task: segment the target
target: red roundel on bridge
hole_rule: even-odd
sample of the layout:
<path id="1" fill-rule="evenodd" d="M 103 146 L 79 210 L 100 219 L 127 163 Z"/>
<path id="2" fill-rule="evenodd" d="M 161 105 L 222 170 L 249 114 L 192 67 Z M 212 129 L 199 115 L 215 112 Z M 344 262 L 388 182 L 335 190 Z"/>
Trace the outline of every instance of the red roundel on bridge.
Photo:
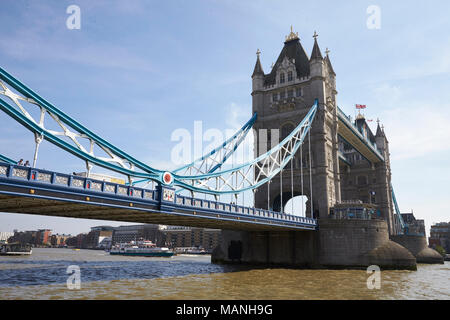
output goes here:
<path id="1" fill-rule="evenodd" d="M 167 172 L 166 171 L 163 175 L 163 180 L 165 184 L 171 184 L 173 181 L 173 177 L 171 173 Z"/>

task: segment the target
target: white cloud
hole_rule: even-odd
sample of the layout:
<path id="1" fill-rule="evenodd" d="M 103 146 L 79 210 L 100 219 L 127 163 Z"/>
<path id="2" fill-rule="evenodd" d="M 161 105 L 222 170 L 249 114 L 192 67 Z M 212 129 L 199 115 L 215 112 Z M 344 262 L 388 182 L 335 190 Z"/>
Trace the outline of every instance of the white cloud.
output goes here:
<path id="1" fill-rule="evenodd" d="M 437 50 L 430 50 L 427 54 L 426 59 L 418 59 L 413 63 L 403 63 L 399 65 L 399 67 L 394 69 L 393 72 L 392 77 L 398 79 L 404 79 L 409 80 L 450 73 L 450 44 L 448 44 L 448 41 L 443 41 L 438 45 L 440 45 Z"/>
<path id="2" fill-rule="evenodd" d="M 387 129 L 385 130 L 390 144 L 390 151 L 393 159 L 403 159 L 423 156 L 434 152 L 443 151 L 450 149 L 450 111 L 450 105 L 446 108 L 438 109 L 432 105 L 424 105 L 419 107 L 407 108 L 402 107 L 384 112 L 384 123 Z M 436 112 L 430 112 L 430 110 L 436 110 Z"/>
<path id="3" fill-rule="evenodd" d="M 385 132 L 388 139 L 392 160 L 413 158 L 423 156 L 433 152 L 444 151 L 450 149 L 450 112 L 450 104 L 435 103 L 431 100 L 426 100 L 416 95 L 406 94 L 406 89 L 402 89 L 401 87 L 387 84 L 384 84 L 372 89 L 376 97 L 376 104 L 384 108 L 379 115 L 385 128 Z"/>
<path id="4" fill-rule="evenodd" d="M 226 105 L 225 113 L 226 119 L 225 117 L 225 122 L 227 126 L 231 128 L 236 130 L 240 128 L 247 122 L 250 117 L 248 112 L 250 108 L 249 107 L 245 105 L 246 106 L 239 105 L 233 102 L 231 102 L 227 107 Z"/>

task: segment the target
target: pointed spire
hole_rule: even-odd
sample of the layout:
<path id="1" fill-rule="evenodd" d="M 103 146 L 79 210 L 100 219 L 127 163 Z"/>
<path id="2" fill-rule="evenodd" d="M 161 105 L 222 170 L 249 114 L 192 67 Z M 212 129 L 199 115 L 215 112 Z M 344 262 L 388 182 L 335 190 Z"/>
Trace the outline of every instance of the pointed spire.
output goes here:
<path id="1" fill-rule="evenodd" d="M 260 57 L 261 52 L 258 48 L 256 54 L 257 55 L 257 59 L 252 76 L 252 77 L 258 74 L 264 75 L 264 73 L 260 60 L 259 56 Z"/>
<path id="2" fill-rule="evenodd" d="M 314 46 L 312 51 L 310 60 L 317 59 L 323 59 L 320 49 L 318 45 L 317 40 L 318 35 L 315 30 L 313 37 L 314 39 Z"/>
<path id="3" fill-rule="evenodd" d="M 325 60 L 328 66 L 329 70 L 332 74 L 336 75 L 336 74 L 333 68 L 330 60 L 329 55 L 330 50 L 327 47 L 325 53 L 326 53 Z"/>
<path id="4" fill-rule="evenodd" d="M 385 136 L 384 131 L 383 129 L 385 128 L 383 127 L 384 128 L 380 127 L 380 121 L 381 120 L 377 119 L 377 126 L 376 137 L 383 137 Z"/>

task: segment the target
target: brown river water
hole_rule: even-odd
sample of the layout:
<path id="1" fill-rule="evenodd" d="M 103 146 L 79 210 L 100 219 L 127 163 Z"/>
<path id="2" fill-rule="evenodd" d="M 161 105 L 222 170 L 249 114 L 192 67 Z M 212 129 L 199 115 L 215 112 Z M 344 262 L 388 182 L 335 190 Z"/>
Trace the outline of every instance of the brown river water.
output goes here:
<path id="1" fill-rule="evenodd" d="M 430 265 L 420 264 L 417 271 L 382 271 L 380 289 L 368 289 L 367 280 L 370 275 L 364 270 L 304 270 L 269 268 L 254 269 L 242 266 L 228 266 L 211 264 L 209 256 L 196 256 L 180 255 L 169 258 L 158 258 L 111 256 L 106 252 L 93 250 L 49 249 L 34 248 L 31 256 L 10 257 L 0 256 L 0 299 L 185 299 L 189 300 L 198 299 L 270 299 L 295 300 L 306 299 L 450 299 L 450 262 L 440 265 Z M 80 289 L 69 289 L 66 281 L 71 276 L 67 272 L 68 266 L 78 266 L 80 271 Z"/>

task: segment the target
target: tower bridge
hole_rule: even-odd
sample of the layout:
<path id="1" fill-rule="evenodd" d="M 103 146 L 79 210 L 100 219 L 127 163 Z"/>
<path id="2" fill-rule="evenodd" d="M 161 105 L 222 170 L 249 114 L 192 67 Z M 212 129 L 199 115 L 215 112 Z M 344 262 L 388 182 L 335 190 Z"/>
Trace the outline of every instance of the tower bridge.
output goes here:
<path id="1" fill-rule="evenodd" d="M 189 164 L 171 171 L 154 168 L 114 146 L 47 101 L 6 71 L 0 68 L 0 109 L 35 135 L 33 167 L 18 165 L 5 154 L 0 155 L 0 212 L 7 212 L 137 222 L 194 226 L 223 229 L 223 240 L 212 256 L 213 262 L 241 262 L 314 267 L 363 267 L 374 263 L 385 268 L 415 268 L 416 258 L 407 250 L 408 238 L 392 188 L 388 140 L 380 125 L 374 135 L 362 116 L 353 122 L 337 105 L 336 75 L 328 51 L 323 57 L 315 32 L 313 48 L 309 57 L 296 34 L 291 29 L 277 60 L 268 74 L 263 71 L 259 49 L 252 77 L 252 117 L 236 134 L 215 149 Z M 37 164 L 40 145 L 44 140 L 83 160 L 87 171 L 86 178 L 40 169 Z M 281 143 L 274 134 L 266 141 L 255 139 L 253 160 L 229 168 L 227 160 L 240 147 L 252 128 L 258 133 L 262 130 L 281 130 Z M 126 185 L 92 179 L 89 174 L 95 165 L 128 177 Z M 286 214 L 286 202 L 298 195 L 307 196 L 306 208 L 300 215 Z M 254 202 L 251 206 L 238 205 L 238 198 L 250 193 Z M 228 194 L 234 196 L 236 201 L 228 204 L 220 199 Z M 38 108 L 39 118 L 34 118 L 29 108 Z M 390 240 L 394 236 L 402 245 Z M 428 252 L 427 258 L 433 260 L 432 254 Z"/>

